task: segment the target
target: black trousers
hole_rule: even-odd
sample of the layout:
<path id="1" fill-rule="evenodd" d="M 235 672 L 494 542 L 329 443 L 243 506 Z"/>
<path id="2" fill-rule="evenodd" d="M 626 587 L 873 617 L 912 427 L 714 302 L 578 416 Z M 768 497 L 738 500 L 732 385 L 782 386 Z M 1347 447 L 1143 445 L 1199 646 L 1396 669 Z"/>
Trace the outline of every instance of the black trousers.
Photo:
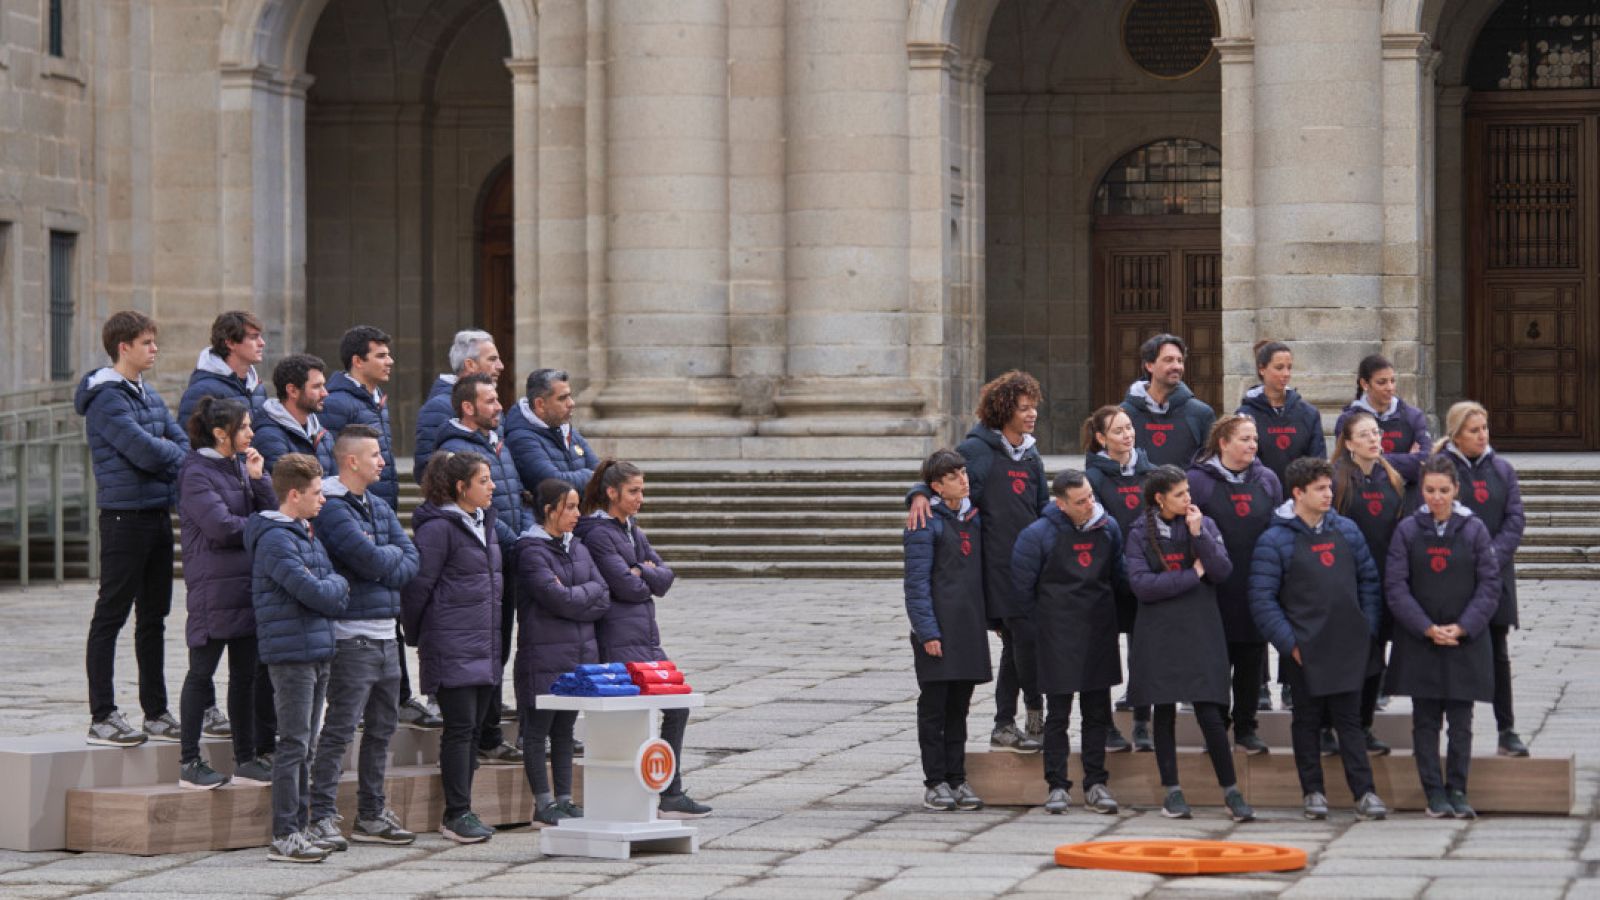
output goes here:
<path id="1" fill-rule="evenodd" d="M 1294 700 L 1291 723 L 1292 744 L 1302 793 L 1325 793 L 1322 763 L 1320 732 L 1324 722 L 1329 722 L 1337 734 L 1341 759 L 1348 786 L 1355 800 L 1374 790 L 1373 776 L 1360 716 L 1361 690 L 1356 690 L 1319 697 L 1311 696 L 1303 668 L 1290 657 L 1280 657 L 1280 675 L 1293 692 Z"/>
<path id="2" fill-rule="evenodd" d="M 1233 703 L 1229 720 L 1235 735 L 1254 733 L 1258 726 L 1257 707 L 1266 648 L 1266 642 L 1228 642 L 1228 655 L 1232 673 Z"/>
<path id="3" fill-rule="evenodd" d="M 180 696 L 181 762 L 187 763 L 200 759 L 199 743 L 203 727 L 205 711 L 216 703 L 216 694 L 213 679 L 225 650 L 229 660 L 229 677 L 227 708 L 231 726 L 231 739 L 236 765 L 248 762 L 256 756 L 255 728 L 261 717 L 256 710 L 257 688 L 255 682 L 258 663 L 256 637 L 251 635 L 227 640 L 213 640 L 201 647 L 189 649 L 189 665 Z"/>
<path id="4" fill-rule="evenodd" d="M 132 612 L 135 616 L 135 656 L 138 668 L 140 705 L 147 720 L 168 712 L 168 697 L 164 677 L 164 621 L 170 611 L 173 577 L 173 545 L 170 513 L 166 508 L 149 510 L 100 510 L 99 515 L 101 573 L 99 591 L 88 632 L 86 650 L 86 670 L 92 720 L 101 722 L 115 712 L 114 664 L 118 635 Z"/>
<path id="5" fill-rule="evenodd" d="M 275 703 L 275 689 L 267 665 L 258 661 L 256 667 L 254 684 L 255 708 L 254 742 L 256 755 L 261 756 L 274 753 L 276 746 L 277 721 Z"/>
<path id="6" fill-rule="evenodd" d="M 1043 699 L 1037 690 L 1037 641 L 1034 626 L 1029 618 L 1006 618 L 999 632 L 1002 642 L 1002 652 L 997 675 L 995 695 L 996 711 L 994 722 L 996 728 L 1015 723 L 1017 714 L 1017 692 L 1022 692 L 1025 708 L 1031 712 L 1043 709 Z"/>
<path id="7" fill-rule="evenodd" d="M 965 782 L 965 744 L 967 736 L 967 717 L 976 682 L 967 681 L 921 682 L 917 705 L 917 730 L 925 788 L 947 783 L 953 788 Z"/>
<path id="8" fill-rule="evenodd" d="M 1196 701 L 1193 705 L 1195 718 L 1202 732 L 1206 750 L 1220 787 L 1227 788 L 1236 785 L 1237 778 L 1225 721 L 1225 708 L 1221 704 Z M 1161 704 L 1154 706 L 1153 740 L 1159 776 L 1164 787 L 1172 787 L 1179 784 L 1175 734 L 1176 704 Z"/>
<path id="9" fill-rule="evenodd" d="M 680 708 L 663 710 L 660 734 L 661 739 L 666 741 L 672 747 L 677 763 L 672 780 L 662 792 L 662 796 L 675 797 L 685 793 L 682 782 L 683 762 L 683 748 L 689 713 L 689 709 Z"/>
<path id="10" fill-rule="evenodd" d="M 1387 642 L 1375 641 L 1372 650 L 1372 659 L 1378 661 L 1377 672 L 1369 676 L 1363 684 L 1360 709 L 1361 723 L 1364 729 L 1370 729 L 1374 726 L 1377 702 L 1383 691 L 1383 683 L 1386 671 Z"/>
<path id="11" fill-rule="evenodd" d="M 1418 775 L 1424 791 L 1434 793 L 1447 790 L 1466 791 L 1472 751 L 1473 702 L 1465 701 L 1413 698 L 1413 746 Z M 1448 748 L 1445 774 L 1441 775 L 1439 754 L 1440 732 L 1448 718 Z"/>
<path id="12" fill-rule="evenodd" d="M 515 577 L 504 579 L 502 597 L 502 617 L 501 632 L 502 648 L 500 664 L 501 674 L 509 660 L 513 649 L 512 641 L 516 615 Z M 478 747 L 483 750 L 492 750 L 504 743 L 504 735 L 500 724 L 501 702 L 501 690 L 498 684 L 493 691 L 494 703 L 488 705 L 483 712 L 483 719 L 478 740 Z"/>
<path id="13" fill-rule="evenodd" d="M 1080 755 L 1084 771 L 1084 789 L 1109 781 L 1105 766 L 1105 744 L 1112 721 L 1111 691 L 1107 688 L 1079 693 L 1082 719 L 1082 745 Z M 1068 777 L 1068 760 L 1070 753 L 1070 738 L 1068 732 L 1074 694 L 1048 694 L 1043 746 L 1043 767 L 1045 780 L 1051 789 L 1070 789 L 1072 783 Z"/>
<path id="14" fill-rule="evenodd" d="M 1502 731 L 1513 730 L 1515 726 L 1512 680 L 1508 647 L 1509 626 L 1491 625 L 1490 631 L 1493 653 L 1495 680 L 1495 690 L 1493 704 L 1497 730 Z"/>
<path id="15" fill-rule="evenodd" d="M 545 795 L 553 794 L 556 799 L 570 799 L 572 795 L 574 743 L 574 728 L 577 717 L 577 711 L 541 710 L 532 705 L 522 707 L 520 714 L 520 733 L 524 754 L 524 769 L 532 792 L 537 802 Z M 547 757 L 545 745 L 549 739 L 548 772 L 546 767 Z"/>
<path id="16" fill-rule="evenodd" d="M 498 717 L 498 685 L 439 688 L 436 697 L 444 724 L 440 740 L 439 760 L 445 803 L 443 820 L 447 822 L 471 809 L 471 789 L 474 772 L 478 765 L 476 749 L 486 707 L 492 707 Z"/>

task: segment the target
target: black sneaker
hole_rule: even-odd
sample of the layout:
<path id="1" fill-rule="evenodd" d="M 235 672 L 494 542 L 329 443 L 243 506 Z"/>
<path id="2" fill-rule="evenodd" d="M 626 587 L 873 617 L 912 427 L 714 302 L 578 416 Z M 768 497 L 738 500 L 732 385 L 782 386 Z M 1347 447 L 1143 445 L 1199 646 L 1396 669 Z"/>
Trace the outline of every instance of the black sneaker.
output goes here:
<path id="1" fill-rule="evenodd" d="M 1233 821 L 1237 823 L 1254 822 L 1255 816 L 1253 809 L 1245 799 L 1240 791 L 1235 787 L 1225 793 L 1224 800 L 1226 806 Z"/>
<path id="2" fill-rule="evenodd" d="M 268 857 L 269 861 L 304 863 L 320 863 L 332 852 L 315 845 L 303 832 L 294 832 L 284 837 L 275 839 L 270 843 Z"/>
<path id="3" fill-rule="evenodd" d="M 1131 742 L 1113 725 L 1108 729 L 1104 748 L 1106 753 L 1116 753 L 1131 752 L 1133 748 Z"/>
<path id="4" fill-rule="evenodd" d="M 212 790 L 227 784 L 229 780 L 228 776 L 218 773 L 209 766 L 204 760 L 197 759 L 180 766 L 179 788 L 194 790 Z"/>
<path id="5" fill-rule="evenodd" d="M 1510 729 L 1499 732 L 1499 736 L 1497 753 L 1501 756 L 1520 758 L 1529 757 L 1529 749 L 1515 731 Z"/>
<path id="6" fill-rule="evenodd" d="M 480 763 L 490 765 L 523 765 L 524 755 L 520 748 L 503 740 L 497 747 L 488 750 L 478 749 L 478 759 Z"/>
<path id="7" fill-rule="evenodd" d="M 1133 725 L 1132 742 L 1135 752 L 1153 752 L 1154 747 L 1151 735 L 1150 723 L 1136 720 Z"/>
<path id="8" fill-rule="evenodd" d="M 1477 813 L 1469 804 L 1464 792 L 1457 790 L 1448 790 L 1448 796 L 1450 805 L 1455 818 L 1472 820 L 1477 818 Z"/>
<path id="9" fill-rule="evenodd" d="M 395 845 L 409 845 L 416 840 L 417 835 L 405 829 L 392 809 L 385 808 L 376 818 L 370 819 L 358 818 L 352 830 L 350 840 L 356 842 Z"/>
<path id="10" fill-rule="evenodd" d="M 535 811 L 534 820 L 548 826 L 557 826 L 561 820 L 570 817 L 559 803 L 552 802 L 541 806 Z"/>
<path id="11" fill-rule="evenodd" d="M 685 793 L 673 796 L 661 795 L 658 805 L 658 817 L 664 819 L 697 819 L 706 817 L 713 811 L 712 807 L 698 802 Z"/>
<path id="12" fill-rule="evenodd" d="M 1161 813 L 1164 817 L 1176 819 L 1192 819 L 1192 812 L 1183 795 L 1181 789 L 1173 789 L 1168 791 L 1163 802 Z"/>
<path id="13" fill-rule="evenodd" d="M 402 727 L 420 730 L 441 730 L 443 726 L 443 719 L 432 712 L 421 698 L 414 696 L 399 705 L 397 724 Z"/>
<path id="14" fill-rule="evenodd" d="M 494 829 L 484 825 L 474 812 L 468 811 L 442 824 L 441 829 L 442 836 L 457 843 L 468 844 L 486 841 L 494 835 Z"/>
<path id="15" fill-rule="evenodd" d="M 1235 744 L 1248 755 L 1263 755 L 1269 753 L 1269 747 L 1258 735 L 1254 730 L 1236 732 Z"/>
<path id="16" fill-rule="evenodd" d="M 1448 818 L 1454 816 L 1454 809 L 1451 804 L 1448 795 L 1443 791 L 1431 791 L 1427 795 L 1426 815 L 1431 818 Z"/>
<path id="17" fill-rule="evenodd" d="M 1372 728 L 1366 728 L 1365 733 L 1368 754 L 1372 756 L 1387 756 L 1391 754 L 1392 750 L 1391 746 L 1377 737 Z"/>
<path id="18" fill-rule="evenodd" d="M 580 818 L 584 816 L 584 812 L 583 807 L 568 799 L 566 800 L 559 800 L 555 803 L 558 808 L 562 809 L 569 818 Z"/>
<path id="19" fill-rule="evenodd" d="M 1337 738 L 1332 728 L 1325 727 L 1320 730 L 1320 755 L 1324 757 L 1333 757 L 1339 754 L 1339 746 Z"/>
<path id="20" fill-rule="evenodd" d="M 170 712 L 165 712 L 154 718 L 147 717 L 142 725 L 142 730 L 149 739 L 153 741 L 176 743 L 181 742 L 181 729 L 179 723 Z"/>
<path id="21" fill-rule="evenodd" d="M 225 714 L 215 705 L 205 711 L 202 728 L 202 736 L 210 738 L 231 738 L 231 724 Z"/>
<path id="22" fill-rule="evenodd" d="M 141 745 L 149 739 L 147 735 L 132 728 L 119 712 L 113 712 L 105 719 L 91 723 L 85 742 L 91 745 L 125 748 Z"/>
<path id="23" fill-rule="evenodd" d="M 259 757 L 241 764 L 236 765 L 232 781 L 237 785 L 262 786 L 270 786 L 272 782 L 272 770 L 269 761 Z"/>
<path id="24" fill-rule="evenodd" d="M 1258 711 L 1269 711 L 1273 708 L 1270 688 L 1264 683 L 1260 689 L 1258 699 Z"/>

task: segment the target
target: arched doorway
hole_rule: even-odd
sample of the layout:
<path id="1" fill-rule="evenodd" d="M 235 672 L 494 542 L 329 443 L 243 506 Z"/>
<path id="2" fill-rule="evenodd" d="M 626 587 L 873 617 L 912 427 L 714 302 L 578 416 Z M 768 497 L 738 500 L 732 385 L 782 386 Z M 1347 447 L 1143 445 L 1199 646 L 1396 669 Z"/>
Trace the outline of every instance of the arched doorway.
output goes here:
<path id="1" fill-rule="evenodd" d="M 1138 350 L 1144 339 L 1165 331 L 1182 336 L 1190 348 L 1184 378 L 1198 397 L 1216 409 L 1222 409 L 1221 258 L 1220 233 L 1222 159 L 1218 149 L 1198 140 L 1176 138 L 1153 142 L 1124 155 L 1104 174 L 1095 196 L 1093 235 L 1094 283 L 1094 332 L 1098 338 L 1094 393 L 1097 402 L 1118 403 L 1128 385 L 1142 376 Z"/>
<path id="2" fill-rule="evenodd" d="M 476 234 L 477 251 L 477 322 L 495 337 L 506 366 L 500 378 L 499 393 L 502 403 L 508 406 L 520 395 L 512 350 L 515 346 L 514 220 L 512 167 L 508 159 L 488 178 L 479 206 Z"/>
<path id="3" fill-rule="evenodd" d="M 1468 66 L 1465 140 L 1467 235 L 1467 366 L 1469 395 L 1482 400 L 1490 412 L 1495 445 L 1509 448 L 1555 450 L 1600 449 L 1600 273 L 1600 173 L 1595 163 L 1600 134 L 1600 2 L 1506 2 L 1497 9 L 1480 32 Z"/>

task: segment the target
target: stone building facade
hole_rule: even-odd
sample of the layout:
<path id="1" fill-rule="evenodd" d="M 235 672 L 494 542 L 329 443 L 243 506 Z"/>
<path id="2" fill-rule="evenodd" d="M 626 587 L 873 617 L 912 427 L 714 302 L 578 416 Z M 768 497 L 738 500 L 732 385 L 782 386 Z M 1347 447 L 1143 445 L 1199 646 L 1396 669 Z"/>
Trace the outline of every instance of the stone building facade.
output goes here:
<path id="1" fill-rule="evenodd" d="M 914 456 L 963 432 L 984 378 L 1013 366 L 1038 373 L 1048 394 L 1041 440 L 1047 451 L 1075 450 L 1077 423 L 1098 403 L 1119 398 L 1134 370 L 1127 348 L 1155 329 L 1177 328 L 1194 344 L 1190 380 L 1231 407 L 1255 378 L 1249 348 L 1260 338 L 1286 339 L 1296 350 L 1297 387 L 1331 414 L 1349 400 L 1358 359 L 1381 350 L 1397 363 L 1403 395 L 1430 411 L 1470 394 L 1492 405 L 1498 444 L 1600 448 L 1600 251 L 1595 156 L 1600 12 L 1575 3 L 1480 0 L 280 0 L 0 0 L 0 390 L 35 386 L 99 363 L 98 324 L 110 310 L 135 306 L 162 321 L 161 380 L 181 382 L 217 311 L 248 307 L 268 324 L 269 359 L 303 347 L 331 359 L 347 324 L 371 322 L 396 336 L 392 410 L 404 435 L 455 329 L 483 325 L 497 333 L 517 379 L 541 365 L 573 372 L 586 433 L 624 455 L 776 458 Z"/>

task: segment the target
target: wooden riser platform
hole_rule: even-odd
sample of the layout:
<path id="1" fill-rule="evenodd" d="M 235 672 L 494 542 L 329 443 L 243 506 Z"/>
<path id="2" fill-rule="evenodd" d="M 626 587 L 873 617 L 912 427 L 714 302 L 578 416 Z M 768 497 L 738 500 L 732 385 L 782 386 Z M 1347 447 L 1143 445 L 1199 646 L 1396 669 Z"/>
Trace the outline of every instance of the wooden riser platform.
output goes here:
<path id="1" fill-rule="evenodd" d="M 1474 757 L 1468 792 L 1473 805 L 1480 813 L 1500 813 L 1570 815 L 1575 802 L 1574 759 L 1569 756 L 1514 759 L 1496 756 Z M 1048 792 L 1042 773 L 1042 756 L 1000 752 L 968 752 L 965 765 L 970 783 L 987 804 L 1001 806 L 1042 805 Z M 1303 801 L 1292 754 L 1280 753 L 1251 757 L 1235 752 L 1234 761 L 1240 787 L 1249 802 L 1257 808 L 1299 808 Z M 1109 787 L 1123 806 L 1158 807 L 1164 797 L 1153 753 L 1108 754 Z M 1426 805 L 1411 754 L 1398 753 L 1384 757 L 1370 757 L 1377 791 L 1392 810 L 1422 810 Z M 1220 806 L 1223 799 L 1208 757 L 1199 749 L 1179 746 L 1179 780 L 1191 806 Z M 1350 809 L 1353 805 L 1338 756 L 1322 759 L 1326 794 L 1333 809 Z M 1075 745 L 1069 764 L 1074 806 L 1082 804 L 1082 764 Z"/>
<path id="2" fill-rule="evenodd" d="M 1257 735 L 1275 752 L 1280 751 L 1289 752 L 1292 748 L 1291 725 L 1292 711 L 1275 709 L 1270 711 L 1259 711 Z M 1397 751 L 1412 749 L 1411 716 L 1409 712 L 1380 712 L 1375 715 L 1373 729 L 1376 735 Z M 1178 746 L 1201 746 L 1204 740 L 1192 712 L 1181 708 L 1177 711 L 1175 727 Z M 1133 722 L 1132 711 L 1114 712 L 1114 722 L 1123 735 L 1131 738 Z M 1234 737 L 1230 728 L 1229 737 Z"/>
<path id="3" fill-rule="evenodd" d="M 66 793 L 66 848 L 70 850 L 150 855 L 182 852 L 265 847 L 271 840 L 271 787 L 230 785 L 210 791 L 183 790 L 172 783 L 139 787 L 75 789 Z M 444 808 L 442 782 L 436 766 L 391 766 L 384 785 L 390 806 L 410 831 L 438 831 Z M 533 801 L 522 765 L 479 766 L 473 783 L 473 809 L 487 825 L 524 824 L 532 819 Z M 355 822 L 356 776 L 346 773 L 341 781 L 337 804 L 346 835 Z M 581 804 L 581 764 L 575 764 L 576 795 Z"/>

